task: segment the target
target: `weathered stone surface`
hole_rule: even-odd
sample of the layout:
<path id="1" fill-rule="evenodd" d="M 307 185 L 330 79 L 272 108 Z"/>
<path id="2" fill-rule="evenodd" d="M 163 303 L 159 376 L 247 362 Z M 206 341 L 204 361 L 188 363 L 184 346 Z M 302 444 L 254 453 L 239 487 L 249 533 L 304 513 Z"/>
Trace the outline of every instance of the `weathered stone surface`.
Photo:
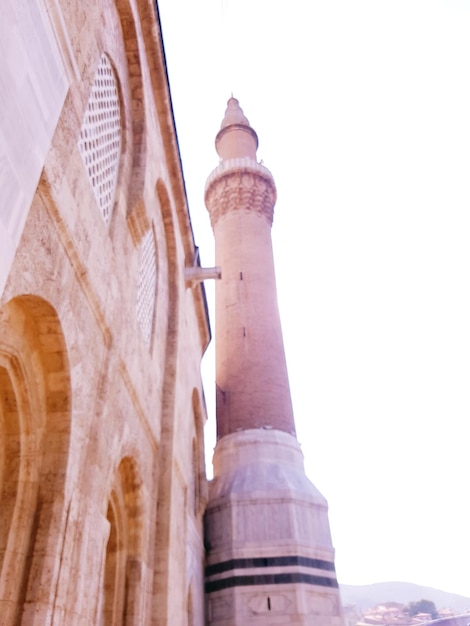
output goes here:
<path id="1" fill-rule="evenodd" d="M 200 360 L 210 338 L 201 286 L 187 288 L 184 276 L 186 259 L 195 257 L 155 5 L 150 0 L 4 1 L 0 23 L 2 78 L 0 134 L 0 179 L 3 191 L 0 201 L 0 606 L 2 626 L 165 624 L 202 626 L 204 620 L 202 514 L 206 495 L 202 437 L 205 412 L 200 376 Z M 120 137 L 116 184 L 104 190 L 112 195 L 105 221 L 97 199 L 96 175 L 107 186 L 115 179 L 102 170 L 116 161 L 88 162 L 91 153 L 99 159 L 103 134 L 109 111 L 99 105 L 109 94 L 99 94 L 103 54 L 108 61 L 106 90 L 113 75 L 120 101 Z M 139 324 L 137 309 L 142 241 L 151 233 L 155 241 L 156 279 L 147 283 L 150 320 Z M 103 118 L 100 139 L 83 122 L 86 110 Z"/>

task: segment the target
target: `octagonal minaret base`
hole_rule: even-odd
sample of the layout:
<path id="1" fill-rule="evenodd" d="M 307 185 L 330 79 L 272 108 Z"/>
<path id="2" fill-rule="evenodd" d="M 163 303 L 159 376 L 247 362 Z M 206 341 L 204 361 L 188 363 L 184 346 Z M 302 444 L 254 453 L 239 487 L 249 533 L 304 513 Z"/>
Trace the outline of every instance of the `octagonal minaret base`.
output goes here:
<path id="1" fill-rule="evenodd" d="M 243 430 L 224 437 L 217 444 L 214 457 L 214 478 L 210 487 L 209 503 L 206 514 L 206 544 L 207 548 L 206 589 L 209 625 L 221 626 L 283 625 L 342 626 L 343 620 L 334 564 L 334 555 L 328 521 L 327 502 L 305 475 L 302 454 L 296 438 L 284 431 L 260 429 Z"/>

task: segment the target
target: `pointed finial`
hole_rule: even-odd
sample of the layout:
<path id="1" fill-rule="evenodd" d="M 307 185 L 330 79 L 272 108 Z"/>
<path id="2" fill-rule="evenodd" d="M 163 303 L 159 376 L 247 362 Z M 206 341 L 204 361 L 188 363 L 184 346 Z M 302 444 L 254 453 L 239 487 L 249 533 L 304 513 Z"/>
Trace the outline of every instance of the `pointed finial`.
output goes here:
<path id="1" fill-rule="evenodd" d="M 216 148 L 219 155 L 223 160 L 242 157 L 248 157 L 256 161 L 256 152 L 258 145 L 258 139 L 256 133 L 251 127 L 249 122 L 242 110 L 237 99 L 233 97 L 233 92 L 227 103 L 227 107 L 221 125 L 221 129 L 217 135 L 216 140 Z"/>
<path id="2" fill-rule="evenodd" d="M 221 124 L 221 129 L 225 128 L 232 125 L 238 124 L 244 126 L 250 127 L 249 121 L 244 114 L 239 104 L 239 102 L 232 94 L 230 98 L 227 103 L 227 106 L 224 117 Z"/>

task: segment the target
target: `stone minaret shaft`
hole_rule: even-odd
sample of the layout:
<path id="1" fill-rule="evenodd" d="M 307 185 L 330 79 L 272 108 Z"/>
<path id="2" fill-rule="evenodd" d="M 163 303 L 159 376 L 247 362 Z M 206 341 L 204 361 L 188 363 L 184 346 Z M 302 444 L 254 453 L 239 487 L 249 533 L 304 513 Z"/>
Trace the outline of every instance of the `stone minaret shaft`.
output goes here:
<path id="1" fill-rule="evenodd" d="M 206 187 L 206 203 L 209 210 L 216 243 L 216 264 L 222 268 L 222 280 L 216 284 L 216 343 L 217 427 L 218 438 L 241 430 L 264 427 L 295 434 L 294 420 L 277 301 L 271 234 L 271 229 L 276 193 L 274 181 L 269 171 L 256 161 L 257 137 L 243 113 L 236 99 L 231 98 L 216 141 L 216 147 L 221 160 L 219 167 L 210 175 Z"/>
<path id="2" fill-rule="evenodd" d="M 216 285 L 216 363 L 218 439 L 213 458 L 214 477 L 210 484 L 205 519 L 206 566 L 205 571 L 208 626 L 270 626 L 274 624 L 296 626 L 344 626 L 335 572 L 333 547 L 329 528 L 327 502 L 305 475 L 302 452 L 296 437 L 277 302 L 271 236 L 271 228 L 276 192 L 271 172 L 256 161 L 257 137 L 236 100 L 231 98 L 215 144 L 222 161 L 209 177 L 206 187 L 206 199 L 215 235 L 217 265 L 221 267 L 222 278 Z"/>

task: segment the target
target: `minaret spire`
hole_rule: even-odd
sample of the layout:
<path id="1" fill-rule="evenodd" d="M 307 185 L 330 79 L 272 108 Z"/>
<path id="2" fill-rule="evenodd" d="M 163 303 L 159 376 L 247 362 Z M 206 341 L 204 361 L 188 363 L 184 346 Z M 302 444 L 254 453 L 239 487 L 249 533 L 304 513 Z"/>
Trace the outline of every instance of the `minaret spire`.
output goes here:
<path id="1" fill-rule="evenodd" d="M 305 475 L 302 454 L 297 440 L 277 300 L 271 233 L 276 192 L 273 176 L 256 158 L 258 138 L 236 99 L 231 96 L 215 144 L 222 162 L 207 179 L 205 197 L 215 237 L 216 264 L 221 267 L 222 279 L 216 283 L 216 404 L 218 440 L 214 455 L 214 478 L 211 483 L 206 514 L 206 540 L 207 552 L 206 585 L 210 626 L 267 626 L 274 623 L 301 626 L 344 626 L 335 572 L 326 501 Z"/>
<path id="2" fill-rule="evenodd" d="M 238 100 L 232 96 L 228 101 L 224 118 L 221 124 L 221 128 L 216 138 L 216 149 L 222 160 L 228 160 L 232 158 L 239 158 L 246 157 L 256 161 L 256 151 L 258 147 L 258 138 L 256 133 L 251 127 L 240 106 Z"/>

